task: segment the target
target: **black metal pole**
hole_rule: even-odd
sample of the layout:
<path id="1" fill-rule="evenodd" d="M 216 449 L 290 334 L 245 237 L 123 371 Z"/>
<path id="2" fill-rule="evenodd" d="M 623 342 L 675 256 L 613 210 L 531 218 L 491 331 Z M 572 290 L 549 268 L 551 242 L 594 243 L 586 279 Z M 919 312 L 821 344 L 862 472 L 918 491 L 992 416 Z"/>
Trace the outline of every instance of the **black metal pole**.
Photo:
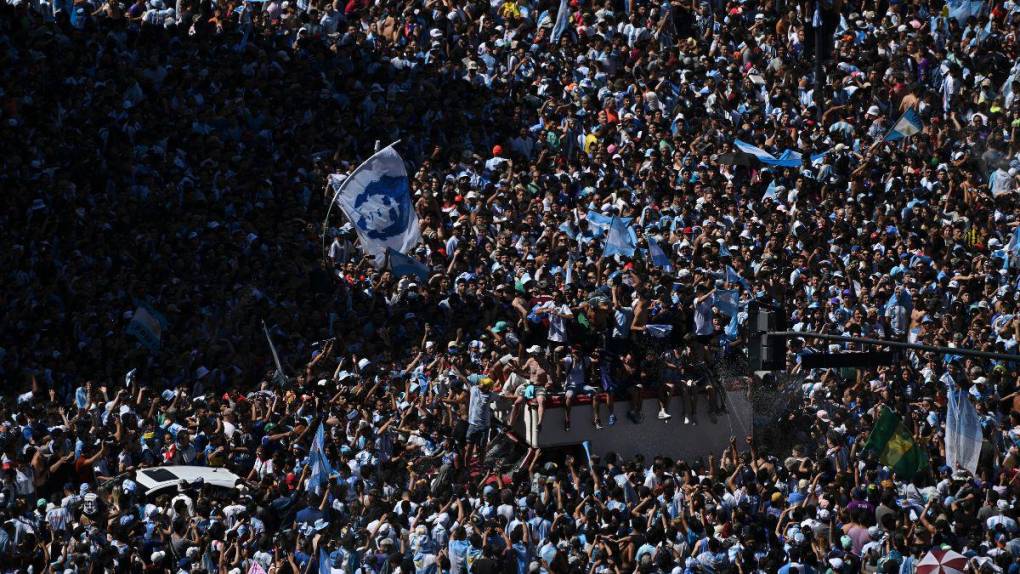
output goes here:
<path id="1" fill-rule="evenodd" d="M 944 354 L 960 355 L 991 359 L 1020 362 L 1020 355 L 1014 355 L 1002 353 L 989 352 L 970 349 L 934 346 L 886 340 L 835 335 L 811 332 L 791 331 L 782 331 L 778 332 L 765 332 L 769 336 L 815 338 L 826 340 L 905 349 Z"/>

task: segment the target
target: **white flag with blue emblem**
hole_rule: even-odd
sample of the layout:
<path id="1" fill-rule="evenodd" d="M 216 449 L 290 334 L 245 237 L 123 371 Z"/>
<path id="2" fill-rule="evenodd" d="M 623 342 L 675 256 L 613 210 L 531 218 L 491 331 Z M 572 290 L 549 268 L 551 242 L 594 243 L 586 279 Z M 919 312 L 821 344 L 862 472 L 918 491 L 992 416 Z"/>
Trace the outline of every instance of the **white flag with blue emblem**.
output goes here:
<path id="1" fill-rule="evenodd" d="M 913 108 L 908 108 L 901 116 L 889 131 L 885 138 L 886 141 L 892 141 L 907 138 L 923 131 L 923 123 Z"/>
<path id="2" fill-rule="evenodd" d="M 417 216 L 412 205 L 408 177 L 403 160 L 392 146 L 388 146 L 369 158 L 347 177 L 339 187 L 336 197 L 337 203 L 354 225 L 364 252 L 373 257 L 376 267 L 384 265 L 387 248 L 405 255 L 420 241 L 421 233 Z"/>

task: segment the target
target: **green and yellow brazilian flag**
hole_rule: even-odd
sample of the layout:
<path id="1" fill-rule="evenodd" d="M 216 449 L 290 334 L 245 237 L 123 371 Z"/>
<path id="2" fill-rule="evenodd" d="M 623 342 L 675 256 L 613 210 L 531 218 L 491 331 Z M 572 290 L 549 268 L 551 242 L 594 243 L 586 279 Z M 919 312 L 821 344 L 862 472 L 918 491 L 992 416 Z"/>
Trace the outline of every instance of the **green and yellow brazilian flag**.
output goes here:
<path id="1" fill-rule="evenodd" d="M 873 429 L 864 448 L 879 454 L 881 464 L 891 467 L 897 476 L 910 481 L 915 475 L 928 467 L 928 455 L 923 446 L 916 443 L 913 438 L 912 434 L 901 419 L 888 407 L 883 406 L 882 412 Z"/>

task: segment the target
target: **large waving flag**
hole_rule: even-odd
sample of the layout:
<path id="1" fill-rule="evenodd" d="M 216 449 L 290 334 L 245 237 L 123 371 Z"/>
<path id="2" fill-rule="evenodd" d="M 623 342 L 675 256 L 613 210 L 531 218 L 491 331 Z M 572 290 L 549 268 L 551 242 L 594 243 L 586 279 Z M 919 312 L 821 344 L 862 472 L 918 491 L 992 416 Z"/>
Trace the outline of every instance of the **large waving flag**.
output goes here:
<path id="1" fill-rule="evenodd" d="M 970 17 L 979 15 L 984 4 L 984 0 L 949 0 L 947 4 L 949 16 L 957 21 L 961 26 L 965 26 Z"/>
<path id="2" fill-rule="evenodd" d="M 636 250 L 636 242 L 633 234 L 628 225 L 618 218 L 614 217 L 609 227 L 603 254 L 604 258 L 615 255 L 623 255 L 627 257 L 633 257 Z"/>
<path id="3" fill-rule="evenodd" d="M 791 168 L 800 168 L 803 164 L 803 157 L 801 153 L 797 151 L 788 149 L 783 151 L 778 157 L 763 149 L 738 139 L 734 141 L 734 145 L 739 151 L 752 156 L 767 165 L 778 167 Z M 828 151 L 811 154 L 810 158 L 813 165 L 817 165 L 822 162 Z"/>
<path id="4" fill-rule="evenodd" d="M 397 277 L 412 275 L 423 281 L 427 281 L 430 273 L 428 267 L 424 264 L 409 256 L 394 250 L 387 248 L 388 266 L 391 272 Z"/>
<path id="5" fill-rule="evenodd" d="M 354 225 L 364 252 L 374 257 L 376 268 L 384 264 L 387 247 L 404 255 L 419 242 L 421 235 L 418 219 L 412 205 L 408 177 L 402 158 L 391 145 L 379 151 L 354 170 L 339 186 L 336 196 L 337 203 Z"/>
<path id="6" fill-rule="evenodd" d="M 880 417 L 876 422 L 864 449 L 878 453 L 882 465 L 892 467 L 897 476 L 906 480 L 910 480 L 918 473 L 928 467 L 928 454 L 921 446 L 916 444 L 911 433 L 900 418 L 887 407 L 883 407 Z"/>
<path id="7" fill-rule="evenodd" d="M 892 127 L 885 137 L 885 141 L 894 141 L 910 137 L 922 131 L 924 126 L 921 119 L 913 108 L 908 108 Z"/>
<path id="8" fill-rule="evenodd" d="M 973 474 L 976 474 L 983 438 L 979 416 L 975 408 L 964 392 L 953 389 L 949 392 L 949 401 L 945 431 L 946 463 L 950 468 L 965 468 Z"/>

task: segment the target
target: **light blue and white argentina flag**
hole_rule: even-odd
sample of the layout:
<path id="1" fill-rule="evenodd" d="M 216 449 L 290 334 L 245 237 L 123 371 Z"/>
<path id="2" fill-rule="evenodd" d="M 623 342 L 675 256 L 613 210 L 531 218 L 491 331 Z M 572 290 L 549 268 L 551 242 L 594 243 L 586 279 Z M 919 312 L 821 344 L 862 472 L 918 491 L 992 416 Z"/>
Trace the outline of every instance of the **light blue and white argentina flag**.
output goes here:
<path id="1" fill-rule="evenodd" d="M 420 241 L 421 235 L 418 219 L 413 207 L 409 187 L 409 180 L 402 157 L 389 145 L 372 156 L 351 173 L 339 186 L 336 197 L 337 203 L 354 225 L 364 252 L 373 257 L 376 267 L 384 265 L 387 248 L 405 255 Z"/>
<path id="2" fill-rule="evenodd" d="M 551 33 L 551 40 L 553 44 L 557 44 L 562 36 L 566 31 L 569 24 L 570 11 L 567 0 L 560 0 L 560 2 L 554 27 Z"/>
<path id="3" fill-rule="evenodd" d="M 885 141 L 894 141 L 910 137 L 923 131 L 924 126 L 921 119 L 913 108 L 908 108 L 892 127 L 885 137 Z"/>
<path id="4" fill-rule="evenodd" d="M 141 344 L 154 353 L 160 349 L 168 323 L 165 317 L 145 301 L 137 301 L 138 306 L 132 316 L 131 320 L 126 329 L 126 333 L 135 337 Z"/>

